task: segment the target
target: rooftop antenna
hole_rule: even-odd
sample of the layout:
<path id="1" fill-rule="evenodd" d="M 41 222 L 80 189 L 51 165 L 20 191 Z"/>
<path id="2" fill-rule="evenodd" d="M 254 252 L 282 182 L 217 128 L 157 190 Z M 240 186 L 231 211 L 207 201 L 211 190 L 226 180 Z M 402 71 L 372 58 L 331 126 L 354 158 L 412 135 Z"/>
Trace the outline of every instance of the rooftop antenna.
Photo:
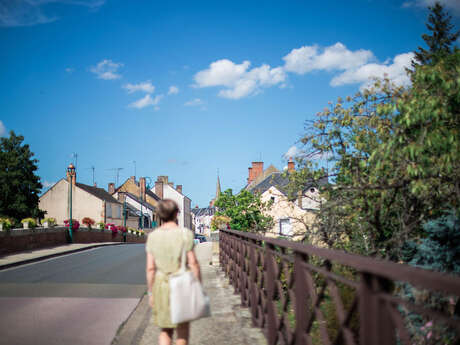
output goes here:
<path id="1" fill-rule="evenodd" d="M 75 152 L 73 152 L 72 155 L 73 156 L 75 169 L 77 169 L 78 163 L 77 165 L 78 161 L 78 154 Z"/>
<path id="2" fill-rule="evenodd" d="M 95 168 L 96 167 L 92 166 L 89 168 L 86 169 L 91 169 L 92 171 L 92 184 L 94 187 L 95 179 Z"/>
<path id="3" fill-rule="evenodd" d="M 136 161 L 135 160 L 133 161 L 134 167 L 134 177 L 136 180 Z"/>
<path id="4" fill-rule="evenodd" d="M 119 184 L 119 172 L 125 168 L 111 168 L 109 169 L 105 169 L 108 170 L 116 171 L 116 186 L 120 185 Z"/>

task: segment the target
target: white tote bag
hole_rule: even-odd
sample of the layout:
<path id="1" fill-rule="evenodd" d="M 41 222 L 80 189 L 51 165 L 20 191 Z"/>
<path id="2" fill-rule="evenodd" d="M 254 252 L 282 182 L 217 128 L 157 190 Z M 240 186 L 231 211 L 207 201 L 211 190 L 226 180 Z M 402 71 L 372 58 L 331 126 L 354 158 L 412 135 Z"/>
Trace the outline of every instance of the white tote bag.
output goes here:
<path id="1" fill-rule="evenodd" d="M 184 228 L 181 260 L 181 264 L 179 272 L 170 276 L 169 280 L 170 294 L 170 305 L 171 319 L 172 323 L 177 324 L 190 321 L 201 318 L 210 316 L 210 306 L 209 299 L 204 292 L 201 284 L 199 280 L 195 278 L 194 274 L 190 271 L 186 271 L 185 266 L 186 257 L 185 246 L 185 230 Z"/>

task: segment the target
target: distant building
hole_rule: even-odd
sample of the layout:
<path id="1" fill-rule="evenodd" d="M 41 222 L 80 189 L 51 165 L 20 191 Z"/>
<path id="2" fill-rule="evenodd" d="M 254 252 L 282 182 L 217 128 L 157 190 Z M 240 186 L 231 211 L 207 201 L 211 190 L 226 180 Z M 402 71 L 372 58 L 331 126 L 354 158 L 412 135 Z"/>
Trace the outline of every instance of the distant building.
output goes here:
<path id="1" fill-rule="evenodd" d="M 97 222 L 112 223 L 118 225 L 122 225 L 122 204 L 104 189 L 76 182 L 77 177 L 75 173 L 72 183 L 72 218 L 77 219 L 80 223 L 84 217 L 89 217 Z M 60 180 L 50 188 L 40 197 L 39 204 L 40 209 L 46 211 L 45 217 L 55 217 L 58 224 L 64 224 L 64 220 L 69 219 L 69 191 L 70 177 L 67 172 L 67 177 Z"/>
<path id="2" fill-rule="evenodd" d="M 182 191 L 182 185 L 178 185 L 174 189 L 174 183 L 169 181 L 168 180 L 168 176 L 158 176 L 157 180 L 154 187 L 149 190 L 154 193 L 161 199 L 172 199 L 179 205 L 178 224 L 179 226 L 188 228 L 192 229 L 191 201 L 191 199 L 184 195 Z"/>
<path id="3" fill-rule="evenodd" d="M 209 236 L 211 231 L 211 221 L 216 211 L 216 207 L 210 206 L 203 208 L 199 208 L 197 206 L 191 210 L 192 215 L 192 219 L 194 227 L 195 233 L 201 234 Z"/>
<path id="4" fill-rule="evenodd" d="M 135 228 L 153 228 L 157 226 L 155 219 L 156 211 L 155 207 L 146 201 L 142 201 L 139 197 L 128 192 L 123 192 L 115 192 L 114 196 L 121 202 L 124 203 L 126 200 L 126 206 L 133 215 L 127 219 L 127 226 Z"/>
<path id="5" fill-rule="evenodd" d="M 288 169 L 287 174 L 281 172 L 272 165 L 263 171 L 263 162 L 253 162 L 249 170 L 248 183 L 245 189 L 261 195 L 262 202 L 272 202 L 271 208 L 265 213 L 273 218 L 275 223 L 272 229 L 265 234 L 268 236 L 279 236 L 291 238 L 295 240 L 299 240 L 303 238 L 307 227 L 313 224 L 317 211 L 320 207 L 321 199 L 319 195 L 318 185 L 314 183 L 310 184 L 293 198 L 288 195 L 286 188 L 289 182 L 288 174 L 296 169 L 294 163 L 291 158 L 288 163 Z M 327 180 L 322 180 L 320 184 L 327 183 Z"/>

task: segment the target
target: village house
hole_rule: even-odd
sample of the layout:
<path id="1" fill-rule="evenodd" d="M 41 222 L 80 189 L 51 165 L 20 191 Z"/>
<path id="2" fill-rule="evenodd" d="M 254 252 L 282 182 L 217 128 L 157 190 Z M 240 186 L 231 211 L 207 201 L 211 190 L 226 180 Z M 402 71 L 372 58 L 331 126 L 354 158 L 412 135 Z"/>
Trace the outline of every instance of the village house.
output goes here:
<path id="1" fill-rule="evenodd" d="M 77 177 L 75 172 L 72 181 L 72 218 L 81 222 L 84 217 L 92 218 L 96 222 L 112 223 L 118 225 L 122 225 L 123 218 L 122 211 L 122 204 L 104 189 L 76 182 Z M 64 224 L 64 220 L 69 219 L 69 192 L 70 176 L 67 172 L 67 177 L 60 180 L 50 188 L 40 197 L 39 204 L 40 209 L 46 211 L 46 217 L 52 217 L 56 218 L 57 224 Z"/>
<path id="2" fill-rule="evenodd" d="M 217 209 L 213 206 L 209 206 L 204 208 L 200 208 L 197 206 L 191 210 L 193 226 L 195 233 L 202 234 L 206 236 L 210 236 L 211 230 L 211 221 Z"/>
<path id="3" fill-rule="evenodd" d="M 252 162 L 249 172 L 246 189 L 261 196 L 262 202 L 271 203 L 270 209 L 265 213 L 274 218 L 274 226 L 266 234 L 267 236 L 276 237 L 280 236 L 300 240 L 305 236 L 306 229 L 312 225 L 314 221 L 316 213 L 319 208 L 321 200 L 319 194 L 318 186 L 313 183 L 309 185 L 302 191 L 297 194 L 295 198 L 290 198 L 286 189 L 289 182 L 288 173 L 295 171 L 295 164 L 291 158 L 288 163 L 287 174 L 281 172 L 272 165 L 265 170 L 263 168 L 264 162 Z M 321 180 L 321 184 L 328 182 Z"/>
<path id="4" fill-rule="evenodd" d="M 182 185 L 178 185 L 174 189 L 174 183 L 169 181 L 168 180 L 168 176 L 158 176 L 157 180 L 154 187 L 150 191 L 155 193 L 160 199 L 169 199 L 173 200 L 177 203 L 179 208 L 178 221 L 179 226 L 188 228 L 192 229 L 191 201 L 191 200 L 182 193 Z"/>
<path id="5" fill-rule="evenodd" d="M 129 207 L 138 217 L 136 225 L 134 224 L 135 220 L 132 219 L 129 226 L 139 228 L 155 228 L 159 223 L 157 212 L 156 212 L 158 203 L 161 199 L 153 192 L 146 187 L 146 177 L 140 177 L 138 182 L 136 181 L 135 176 L 132 176 L 116 189 L 114 184 L 110 182 L 108 189 L 110 194 L 111 194 L 122 203 L 126 202 Z M 140 220 L 142 213 L 142 224 Z"/>

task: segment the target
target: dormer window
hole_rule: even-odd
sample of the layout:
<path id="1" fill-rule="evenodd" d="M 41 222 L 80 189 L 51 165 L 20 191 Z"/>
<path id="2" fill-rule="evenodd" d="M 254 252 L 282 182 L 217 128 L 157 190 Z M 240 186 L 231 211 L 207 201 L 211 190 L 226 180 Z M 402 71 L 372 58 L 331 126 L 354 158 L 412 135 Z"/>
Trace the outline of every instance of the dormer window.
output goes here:
<path id="1" fill-rule="evenodd" d="M 315 193 L 316 191 L 317 190 L 313 187 L 310 188 L 310 193 Z"/>
<path id="2" fill-rule="evenodd" d="M 273 196 L 270 198 L 273 203 L 275 202 L 275 197 Z"/>

